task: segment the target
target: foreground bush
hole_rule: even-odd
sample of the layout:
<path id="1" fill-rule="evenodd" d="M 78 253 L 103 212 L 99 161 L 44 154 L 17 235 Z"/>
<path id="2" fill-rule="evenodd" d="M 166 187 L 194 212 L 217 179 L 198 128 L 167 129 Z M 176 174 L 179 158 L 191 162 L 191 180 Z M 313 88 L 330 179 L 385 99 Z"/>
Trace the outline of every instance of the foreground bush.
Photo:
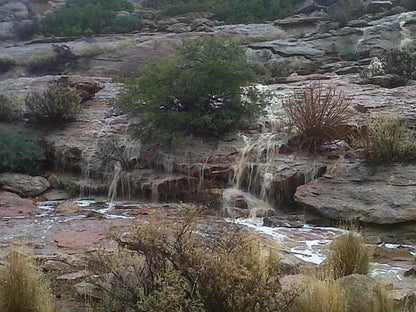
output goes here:
<path id="1" fill-rule="evenodd" d="M 264 249 L 246 233 L 235 227 L 218 229 L 204 230 L 198 229 L 196 225 L 197 214 L 193 211 L 188 213 L 176 225 L 174 229 L 168 230 L 173 225 L 154 222 L 137 227 L 130 236 L 117 238 L 118 243 L 125 248 L 109 259 L 102 253 L 93 263 L 92 270 L 100 276 L 97 282 L 103 290 L 104 311 L 119 311 L 120 307 L 128 307 L 129 311 L 157 312 L 180 311 L 235 312 L 286 311 L 297 294 L 282 289 L 279 282 L 279 260 L 272 250 L 266 254 Z"/>
<path id="2" fill-rule="evenodd" d="M 36 92 L 28 94 L 25 100 L 26 109 L 30 119 L 34 122 L 39 123 L 43 123 L 53 125 L 60 125 L 64 123 L 76 120 L 81 110 L 81 98 L 77 90 L 64 83 L 55 83 L 50 84 L 47 90 L 41 94 Z"/>
<path id="3" fill-rule="evenodd" d="M 4 266 L 0 268 L 0 311 L 5 312 L 54 312 L 55 308 L 54 299 L 47 285 L 38 271 L 34 268 L 25 255 L 18 252 L 12 252 L 7 256 L 7 260 Z"/>
<path id="4" fill-rule="evenodd" d="M 345 126 L 349 116 L 348 111 L 351 100 L 346 97 L 342 91 L 339 91 L 333 87 L 325 87 L 320 84 L 313 84 L 297 92 L 282 104 L 289 119 L 290 124 L 295 126 L 298 132 L 302 137 L 302 147 L 311 149 L 315 149 L 321 144 L 325 142 L 345 137 Z"/>
<path id="5" fill-rule="evenodd" d="M 262 110 L 262 104 L 255 89 L 250 88 L 246 97 L 242 98 L 242 86 L 254 79 L 254 75 L 247 63 L 244 50 L 236 42 L 219 38 L 207 38 L 202 41 L 192 42 L 184 42 L 182 46 L 176 47 L 175 59 L 157 61 L 145 67 L 138 78 L 134 81 L 127 85 L 115 105 L 120 111 L 140 118 L 140 132 L 143 138 L 151 139 L 160 138 L 170 139 L 175 134 L 192 134 L 200 136 L 219 136 L 253 117 Z"/>
<path id="6" fill-rule="evenodd" d="M 45 159 L 44 151 L 37 140 L 31 137 L 6 127 L 0 125 L 0 172 L 16 172 L 31 173 L 36 171 Z"/>
<path id="7" fill-rule="evenodd" d="M 412 79 L 416 79 L 416 55 L 409 50 L 400 50 L 394 49 L 385 53 L 381 58 L 382 65 L 385 73 L 393 75 L 394 81 L 394 87 L 399 86 L 405 85 L 408 81 Z"/>
<path id="8" fill-rule="evenodd" d="M 67 0 L 64 5 L 52 13 L 46 15 L 40 22 L 43 33 L 48 36 L 52 35 L 63 36 L 74 36 L 81 35 L 85 33 L 98 33 L 120 31 L 129 31 L 142 28 L 142 23 L 139 17 L 127 15 L 121 16 L 117 16 L 117 12 L 122 11 L 133 12 L 134 8 L 132 4 L 126 0 Z"/>
<path id="9" fill-rule="evenodd" d="M 353 274 L 361 274 L 366 275 L 369 271 L 370 253 L 366 248 L 363 237 L 350 231 L 348 234 L 344 234 L 338 237 L 331 243 L 329 253 L 327 260 L 327 272 L 336 279 L 345 276 Z"/>
<path id="10" fill-rule="evenodd" d="M 386 163 L 396 161 L 403 161 L 416 159 L 416 131 L 407 128 L 405 123 L 397 119 L 383 118 L 385 119 L 374 119 L 367 122 L 366 131 L 364 135 L 364 145 L 365 157 L 368 162 L 379 163 Z"/>

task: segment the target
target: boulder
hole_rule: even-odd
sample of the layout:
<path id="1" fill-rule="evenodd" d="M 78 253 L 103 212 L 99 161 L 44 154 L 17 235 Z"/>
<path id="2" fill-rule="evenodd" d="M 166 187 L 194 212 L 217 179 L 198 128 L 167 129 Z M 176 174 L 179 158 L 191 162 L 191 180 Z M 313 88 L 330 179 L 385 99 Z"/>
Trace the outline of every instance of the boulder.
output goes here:
<path id="1" fill-rule="evenodd" d="M 72 215 L 78 213 L 82 210 L 80 206 L 74 202 L 70 201 L 66 201 L 56 206 L 56 213 L 59 215 Z"/>
<path id="2" fill-rule="evenodd" d="M 390 10 L 393 6 L 393 1 L 385 1 L 375 0 L 371 1 L 371 0 L 367 2 L 365 9 L 365 13 L 370 14 L 377 13 L 384 10 Z"/>
<path id="3" fill-rule="evenodd" d="M 0 189 L 9 191 L 20 195 L 25 197 L 28 196 L 36 196 L 42 194 L 51 186 L 47 179 L 39 176 L 35 177 L 23 174 L 11 173 L 4 173 L 0 175 Z"/>
<path id="4" fill-rule="evenodd" d="M 402 165 L 380 166 L 376 168 L 363 165 L 354 166 L 347 170 L 334 176 L 327 175 L 303 186 L 298 187 L 295 196 L 295 200 L 305 208 L 305 221 L 321 223 L 328 223 L 327 219 L 341 221 L 355 221 L 376 224 L 395 224 L 416 221 L 416 203 L 415 199 L 416 177 L 416 164 L 404 164 Z"/>
<path id="5" fill-rule="evenodd" d="M 28 19 L 29 15 L 29 13 L 28 9 L 25 4 L 15 1 L 13 1 L 0 6 L 0 18 L 4 17 L 3 19 L 7 21 L 20 21 L 26 19 Z"/>
<path id="6" fill-rule="evenodd" d="M 14 27 L 12 22 L 0 22 L 0 40 L 3 40 L 13 38 L 14 34 Z"/>
<path id="7" fill-rule="evenodd" d="M 307 14 L 312 12 L 318 9 L 319 7 L 319 5 L 313 0 L 305 0 L 303 1 L 302 1 L 297 4 L 296 5 L 294 9 L 296 14 L 304 13 Z"/>
<path id="8" fill-rule="evenodd" d="M 74 88 L 79 92 L 82 99 L 84 101 L 91 99 L 95 94 L 104 88 L 104 87 L 100 82 L 93 78 L 89 77 L 85 77 L 76 75 L 71 75 L 73 76 L 64 76 L 59 79 L 58 78 L 58 82 L 65 82 L 69 84 L 70 86 Z"/>
<path id="9" fill-rule="evenodd" d="M 0 217 L 11 217 L 11 218 L 19 216 L 32 216 L 40 213 L 40 209 L 37 206 L 32 200 L 28 199 L 22 199 L 18 194 L 8 192 L 0 191 Z"/>
<path id="10" fill-rule="evenodd" d="M 263 218 L 263 225 L 269 227 L 277 227 L 298 228 L 302 228 L 304 224 L 304 221 L 296 215 L 290 215 L 286 217 L 284 217 L 272 216 Z"/>
<path id="11" fill-rule="evenodd" d="M 375 288 L 380 287 L 376 280 L 366 275 L 353 274 L 339 279 L 338 282 L 344 291 L 344 294 L 347 296 L 349 304 L 348 311 L 351 312 L 358 312 L 369 311 L 373 304 L 373 300 L 374 292 Z"/>

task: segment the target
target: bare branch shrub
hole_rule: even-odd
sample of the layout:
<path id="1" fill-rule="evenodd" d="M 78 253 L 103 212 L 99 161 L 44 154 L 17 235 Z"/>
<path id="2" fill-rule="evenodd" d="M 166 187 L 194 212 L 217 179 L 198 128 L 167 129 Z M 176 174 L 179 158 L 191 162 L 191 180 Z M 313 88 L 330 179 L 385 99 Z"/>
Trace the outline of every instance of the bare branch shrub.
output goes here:
<path id="1" fill-rule="evenodd" d="M 331 86 L 325 87 L 319 83 L 315 83 L 296 92 L 287 100 L 283 104 L 284 109 L 289 119 L 289 122 L 296 127 L 298 132 L 302 137 L 302 147 L 311 149 L 315 149 L 324 142 L 345 137 L 345 126 L 349 116 L 348 111 L 351 99 L 346 97 L 344 93 Z"/>

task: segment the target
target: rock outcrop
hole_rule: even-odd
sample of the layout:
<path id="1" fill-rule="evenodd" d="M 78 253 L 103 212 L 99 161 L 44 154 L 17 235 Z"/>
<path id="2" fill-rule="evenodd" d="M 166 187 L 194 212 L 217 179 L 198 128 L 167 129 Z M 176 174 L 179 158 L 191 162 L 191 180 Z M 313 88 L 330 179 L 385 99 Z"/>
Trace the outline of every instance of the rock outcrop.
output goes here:
<path id="1" fill-rule="evenodd" d="M 50 186 L 49 180 L 39 176 L 34 177 L 27 175 L 23 174 L 11 173 L 2 173 L 0 176 L 0 189 L 15 193 L 25 197 L 30 196 L 36 196 L 41 194 L 47 190 Z"/>
<path id="2" fill-rule="evenodd" d="M 362 165 L 355 166 L 336 176 L 327 175 L 303 186 L 298 187 L 294 199 L 305 208 L 306 221 L 324 223 L 328 220 L 345 221 L 356 221 L 377 224 L 396 224 L 416 221 L 416 202 L 415 198 L 416 182 L 416 166 L 412 164 L 370 167 Z"/>

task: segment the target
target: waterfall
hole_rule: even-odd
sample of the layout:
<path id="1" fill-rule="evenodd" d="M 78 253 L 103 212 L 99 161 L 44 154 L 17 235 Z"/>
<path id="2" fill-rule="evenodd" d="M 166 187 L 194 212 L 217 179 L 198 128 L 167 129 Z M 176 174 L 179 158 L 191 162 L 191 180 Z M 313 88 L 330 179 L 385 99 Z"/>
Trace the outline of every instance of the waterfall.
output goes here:
<path id="1" fill-rule="evenodd" d="M 398 22 L 401 30 L 401 40 L 399 46 L 402 49 L 404 49 L 411 46 L 413 42 L 410 29 L 408 29 L 405 25 L 416 13 L 416 12 L 407 12 L 400 14 L 398 18 Z"/>

